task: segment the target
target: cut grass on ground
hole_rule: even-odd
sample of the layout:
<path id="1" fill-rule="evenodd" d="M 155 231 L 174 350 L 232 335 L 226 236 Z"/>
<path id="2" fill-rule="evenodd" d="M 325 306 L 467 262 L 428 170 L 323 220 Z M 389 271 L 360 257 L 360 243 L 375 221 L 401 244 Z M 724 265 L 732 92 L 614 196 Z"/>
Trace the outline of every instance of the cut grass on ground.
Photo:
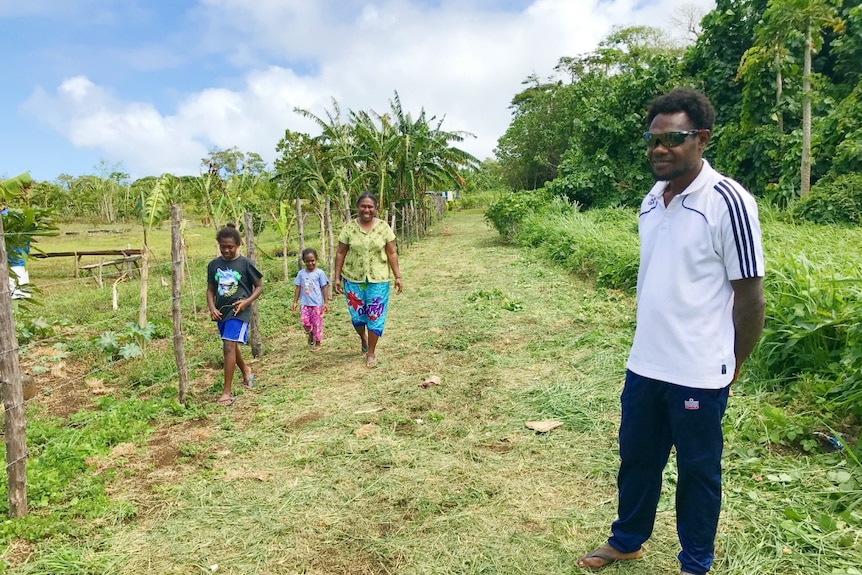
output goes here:
<path id="1" fill-rule="evenodd" d="M 91 538 L 36 541 L 10 573 L 309 574 L 571 574 L 576 557 L 602 542 L 615 515 L 618 401 L 633 324 L 634 302 L 628 295 L 592 287 L 516 248 L 503 244 L 475 212 L 451 215 L 400 257 L 406 291 L 393 297 L 386 330 L 378 349 L 379 368 L 366 370 L 342 300 L 325 319 L 323 352 L 310 354 L 296 316 L 288 312 L 293 285 L 270 281 L 260 307 L 264 330 L 264 355 L 253 364 L 256 386 L 228 409 L 211 406 L 216 368 L 197 396 L 208 408 L 202 420 L 160 426 L 146 444 L 106 463 L 117 471 L 110 496 L 134 502 L 136 517 L 93 527 Z M 827 502 L 840 494 L 828 475 L 841 460 L 835 456 L 773 455 L 729 436 L 725 501 L 714 572 L 732 575 L 847 572 L 862 563 L 859 509 L 832 524 Z M 655 532 L 643 561 L 611 569 L 614 573 L 663 574 L 678 572 L 672 496 L 674 469 L 669 465 Z M 559 419 L 566 424 L 544 435 L 525 429 L 526 420 Z M 195 354 L 218 340 L 200 328 Z M 733 397 L 737 417 L 757 398 Z M 430 374 L 440 376 L 440 386 L 419 387 Z"/>

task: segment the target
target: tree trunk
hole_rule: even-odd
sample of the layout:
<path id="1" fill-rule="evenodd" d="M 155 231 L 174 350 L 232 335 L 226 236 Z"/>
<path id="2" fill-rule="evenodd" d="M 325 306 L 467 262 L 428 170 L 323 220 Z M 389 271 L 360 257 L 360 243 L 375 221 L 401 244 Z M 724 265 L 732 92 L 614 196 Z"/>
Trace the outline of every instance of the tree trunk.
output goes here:
<path id="1" fill-rule="evenodd" d="M 288 260 L 289 262 L 288 251 L 288 237 L 286 233 L 282 238 L 282 244 L 283 266 L 283 281 L 288 281 L 290 276 L 289 273 L 289 267 Z"/>
<path id="2" fill-rule="evenodd" d="M 183 278 L 183 263 L 184 259 L 182 235 L 180 226 L 181 218 L 180 207 L 176 204 L 171 204 L 171 251 L 172 273 L 172 312 L 173 334 L 173 348 L 179 379 L 178 399 L 181 404 L 186 405 L 190 384 L 189 373 L 184 351 L 182 324 L 181 302 Z"/>
<path id="3" fill-rule="evenodd" d="M 811 114 L 811 72 L 812 46 L 812 33 L 810 24 L 806 30 L 803 68 L 802 97 L 802 126 L 801 179 L 800 196 L 806 197 L 810 191 L 811 167 L 811 125 L 812 121 Z"/>
<path id="4" fill-rule="evenodd" d="M 334 236 L 331 208 L 331 199 L 327 196 L 326 200 L 325 215 L 325 223 L 327 239 L 327 249 L 330 257 L 327 261 L 328 269 L 331 275 L 334 265 L 334 257 L 335 253 Z"/>
<path id="5" fill-rule="evenodd" d="M 319 205 L 318 213 L 319 227 L 319 240 L 320 248 L 318 256 L 318 259 L 322 261 L 330 261 L 326 252 L 326 212 L 325 201 Z"/>
<path id="6" fill-rule="evenodd" d="M 774 57 L 774 62 L 776 73 L 776 106 L 777 124 L 779 133 L 783 134 L 784 130 L 783 115 L 781 109 L 783 90 L 783 81 L 780 63 L 780 46 L 776 45 Z"/>
<path id="7" fill-rule="evenodd" d="M 302 265 L 302 258 L 301 254 L 304 249 L 304 223 L 301 199 L 297 198 L 296 200 L 297 222 L 298 243 L 297 264 L 297 270 L 301 269 Z"/>
<path id="8" fill-rule="evenodd" d="M 140 298 L 139 309 L 138 324 L 141 329 L 145 328 L 147 321 L 148 289 L 148 282 L 149 266 L 148 264 L 149 252 L 145 237 L 142 247 L 141 259 L 140 278 Z"/>
<path id="9" fill-rule="evenodd" d="M 5 410 L 5 429 L 7 484 L 7 497 L 10 518 L 22 517 L 28 513 L 26 486 L 26 460 L 27 456 L 25 415 L 22 384 L 18 354 L 18 348 L 12 311 L 8 261 L 2 219 L 0 217 L 0 393 Z"/>
<path id="10" fill-rule="evenodd" d="M 258 358 L 261 354 L 262 345 L 260 331 L 260 322 L 257 301 L 251 304 L 252 318 L 250 325 L 249 340 L 253 358 Z M 255 264 L 255 245 L 252 214 L 249 212 L 245 212 L 244 217 L 244 223 L 246 239 L 246 249 L 247 257 Z"/>

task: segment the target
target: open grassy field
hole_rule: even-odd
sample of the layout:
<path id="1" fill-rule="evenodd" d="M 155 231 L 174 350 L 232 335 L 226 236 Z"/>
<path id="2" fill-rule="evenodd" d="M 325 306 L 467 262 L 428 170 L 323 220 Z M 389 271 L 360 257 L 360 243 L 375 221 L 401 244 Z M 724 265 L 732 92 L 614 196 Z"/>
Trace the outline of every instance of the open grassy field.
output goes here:
<path id="1" fill-rule="evenodd" d="M 262 258 L 266 289 L 260 303 L 264 351 L 253 364 L 256 386 L 227 409 L 213 404 L 220 389 L 221 346 L 211 322 L 192 308 L 205 309 L 202 269 L 214 252 L 211 228 L 195 228 L 190 236 L 192 274 L 183 297 L 187 356 L 193 367 L 194 406 L 153 416 L 146 431 L 87 461 L 86 473 L 103 477 L 106 497 L 121 512 L 80 514 L 66 530 L 46 529 L 48 536 L 8 537 L 0 555 L 9 574 L 395 574 L 571 574 L 576 556 L 602 542 L 615 515 L 616 433 L 625 360 L 633 333 L 634 301 L 630 294 L 597 288 L 545 263 L 531 252 L 504 244 L 476 212 L 450 214 L 428 237 L 400 253 L 405 293 L 394 296 L 375 369 L 366 369 L 342 300 L 325 319 L 323 352 L 310 354 L 296 315 L 290 312 L 293 283 L 281 281 L 281 260 Z M 724 509 L 714 573 L 743 574 L 857 573 L 862 561 L 862 509 L 837 516 L 832 507 L 843 497 L 858 497 L 846 483 L 860 480 L 859 470 L 838 454 L 808 454 L 765 448 L 737 433 L 763 400 L 740 389 L 729 406 Z M 146 357 L 99 367 L 98 354 L 79 342 L 137 318 L 137 281 L 122 282 L 118 312 L 110 309 L 110 287 L 98 289 L 92 279 L 71 279 L 73 268 L 50 260 L 32 262 L 30 276 L 44 291 L 46 318 L 73 320 L 56 339 L 24 351 L 24 366 L 45 365 L 40 393 L 28 407 L 28 418 L 70 421 L 106 396 L 151 401 L 176 394 L 169 338 L 149 342 Z M 674 469 L 669 465 L 656 528 L 643 561 L 612 567 L 607 573 L 677 574 L 673 502 Z M 150 239 L 155 250 L 149 319 L 169 320 L 170 294 L 157 279 L 166 276 L 169 256 L 164 236 Z M 557 419 L 565 424 L 543 435 L 525 428 L 526 421 Z M 87 234 L 93 244 L 126 247 L 124 234 Z M 60 339 L 67 343 L 59 360 L 48 360 Z M 279 244 L 265 235 L 259 244 L 266 252 Z M 431 374 L 440 377 L 440 385 L 420 386 Z M 33 516 L 51 517 L 50 508 L 35 508 Z"/>

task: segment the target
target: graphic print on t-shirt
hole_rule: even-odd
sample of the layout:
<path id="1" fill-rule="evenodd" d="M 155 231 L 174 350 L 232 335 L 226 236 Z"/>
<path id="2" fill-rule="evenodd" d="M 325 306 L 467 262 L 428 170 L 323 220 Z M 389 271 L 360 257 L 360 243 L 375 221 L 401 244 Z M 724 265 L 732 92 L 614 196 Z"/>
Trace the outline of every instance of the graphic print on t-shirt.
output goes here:
<path id="1" fill-rule="evenodd" d="M 303 290 L 306 295 L 313 295 L 316 286 L 317 288 L 317 284 L 313 276 L 306 275 L 302 278 Z"/>
<path id="2" fill-rule="evenodd" d="M 218 288 L 218 295 L 225 297 L 230 297 L 237 293 L 240 276 L 239 272 L 229 268 L 224 270 L 217 268 L 216 273 L 216 281 Z"/>

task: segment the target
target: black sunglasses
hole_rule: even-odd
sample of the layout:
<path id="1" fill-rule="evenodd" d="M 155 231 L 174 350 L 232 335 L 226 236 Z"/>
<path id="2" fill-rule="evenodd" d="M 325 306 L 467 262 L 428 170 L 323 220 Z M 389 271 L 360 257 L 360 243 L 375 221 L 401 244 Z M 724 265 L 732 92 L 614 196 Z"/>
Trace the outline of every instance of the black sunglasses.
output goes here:
<path id="1" fill-rule="evenodd" d="M 706 130 L 698 129 L 683 131 L 675 131 L 663 133 L 658 133 L 644 132 L 643 137 L 649 149 L 659 144 L 666 148 L 672 148 L 680 145 L 684 143 L 685 139 L 689 136 L 697 134 Z"/>

